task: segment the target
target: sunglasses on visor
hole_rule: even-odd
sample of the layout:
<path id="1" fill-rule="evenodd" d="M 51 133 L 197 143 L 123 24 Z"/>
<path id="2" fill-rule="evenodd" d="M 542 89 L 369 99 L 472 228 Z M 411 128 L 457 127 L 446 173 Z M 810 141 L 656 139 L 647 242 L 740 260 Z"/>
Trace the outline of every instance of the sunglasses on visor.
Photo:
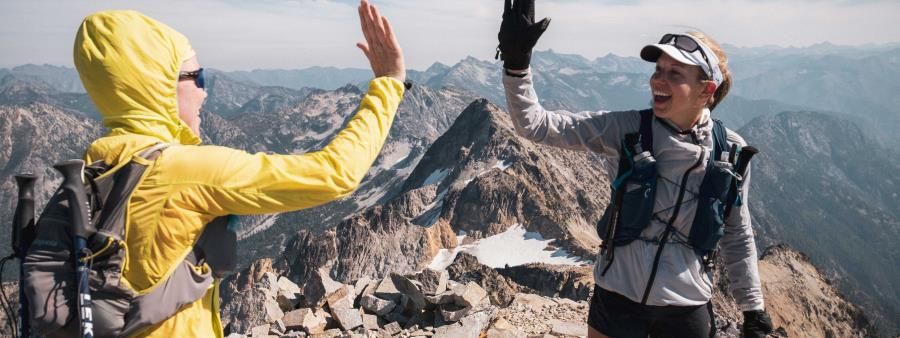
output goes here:
<path id="1" fill-rule="evenodd" d="M 181 81 L 189 80 L 193 80 L 196 86 L 201 89 L 205 89 L 205 85 L 204 68 L 199 69 L 194 71 L 186 72 L 180 72 L 179 75 L 178 80 Z"/>
<path id="2" fill-rule="evenodd" d="M 703 49 L 693 37 L 687 35 L 677 34 L 666 34 L 660 39 L 659 44 L 665 44 L 672 45 L 681 50 L 690 53 L 692 53 L 699 50 L 708 67 L 704 72 L 711 78 L 713 69 L 709 59 Z"/>

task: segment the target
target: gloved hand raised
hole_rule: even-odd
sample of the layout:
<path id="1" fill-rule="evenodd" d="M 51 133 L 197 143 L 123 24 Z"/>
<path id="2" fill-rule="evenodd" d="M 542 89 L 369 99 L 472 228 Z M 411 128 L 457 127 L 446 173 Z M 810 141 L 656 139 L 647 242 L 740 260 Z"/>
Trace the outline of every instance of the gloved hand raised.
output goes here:
<path id="1" fill-rule="evenodd" d="M 763 310 L 756 310 L 752 311 L 744 311 L 743 337 L 748 338 L 765 338 L 767 334 L 773 332 L 773 325 L 767 313 Z"/>
<path id="2" fill-rule="evenodd" d="M 548 27 L 550 22 L 550 18 L 545 18 L 539 22 L 534 22 L 535 11 L 534 0 L 505 0 L 502 24 L 498 36 L 499 41 L 498 54 L 504 62 L 504 68 L 514 70 L 523 70 L 529 67 L 532 50 L 537 41 Z"/>

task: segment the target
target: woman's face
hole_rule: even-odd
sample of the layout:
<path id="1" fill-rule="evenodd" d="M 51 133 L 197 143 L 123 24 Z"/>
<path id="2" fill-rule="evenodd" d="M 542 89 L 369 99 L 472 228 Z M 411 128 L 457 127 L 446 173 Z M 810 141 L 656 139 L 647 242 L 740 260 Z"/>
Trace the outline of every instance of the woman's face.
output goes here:
<path id="1" fill-rule="evenodd" d="M 206 91 L 202 88 L 198 88 L 194 81 L 189 79 L 178 80 L 177 87 L 177 100 L 179 116 L 190 128 L 196 135 L 200 136 L 200 109 L 207 95 Z M 181 72 L 189 72 L 201 69 L 196 56 L 186 61 L 182 65 Z"/>
<path id="2" fill-rule="evenodd" d="M 700 75 L 702 71 L 699 66 L 682 64 L 663 52 L 656 62 L 656 69 L 650 79 L 650 85 L 653 97 L 653 109 L 656 116 L 662 118 L 667 118 L 677 123 L 681 122 L 694 123 L 698 114 L 705 106 L 715 89 L 715 85 L 710 81 L 700 81 Z"/>

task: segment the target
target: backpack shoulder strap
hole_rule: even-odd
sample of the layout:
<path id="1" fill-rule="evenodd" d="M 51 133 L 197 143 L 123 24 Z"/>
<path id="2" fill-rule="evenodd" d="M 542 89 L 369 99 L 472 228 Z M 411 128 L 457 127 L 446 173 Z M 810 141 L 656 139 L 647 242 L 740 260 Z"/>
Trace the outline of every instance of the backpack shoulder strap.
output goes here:
<path id="1" fill-rule="evenodd" d="M 727 140 L 727 131 L 724 125 L 721 121 L 717 119 L 713 119 L 713 128 L 712 132 L 713 140 L 713 159 L 721 161 L 721 155 L 724 150 L 728 149 Z"/>
<path id="2" fill-rule="evenodd" d="M 160 155 L 162 151 L 170 147 L 170 143 L 162 143 L 162 142 L 155 145 L 140 152 L 137 156 L 144 159 L 151 161 L 156 159 Z"/>
<path id="3" fill-rule="evenodd" d="M 648 109 L 640 111 L 640 126 L 639 130 L 641 146 L 644 151 L 650 151 L 651 155 L 653 152 L 653 139 L 652 124 L 654 119 L 654 115 L 652 109 Z"/>

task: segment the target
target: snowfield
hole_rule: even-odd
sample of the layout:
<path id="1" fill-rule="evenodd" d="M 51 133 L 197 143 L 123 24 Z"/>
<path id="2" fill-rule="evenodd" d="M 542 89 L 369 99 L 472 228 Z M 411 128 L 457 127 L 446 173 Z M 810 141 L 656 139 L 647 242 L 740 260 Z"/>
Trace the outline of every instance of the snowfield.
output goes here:
<path id="1" fill-rule="evenodd" d="M 547 249 L 552 239 L 545 239 L 538 232 L 527 232 L 521 225 L 517 224 L 502 233 L 481 239 L 466 245 L 460 245 L 452 249 L 443 249 L 439 251 L 428 267 L 434 270 L 442 270 L 451 264 L 459 252 L 466 252 L 478 258 L 479 262 L 493 268 L 502 268 L 506 265 L 514 266 L 532 263 L 539 263 L 577 265 L 585 263 L 580 257 L 572 256 L 566 251 L 562 249 Z M 466 236 L 462 234 L 456 237 L 461 244 Z"/>

